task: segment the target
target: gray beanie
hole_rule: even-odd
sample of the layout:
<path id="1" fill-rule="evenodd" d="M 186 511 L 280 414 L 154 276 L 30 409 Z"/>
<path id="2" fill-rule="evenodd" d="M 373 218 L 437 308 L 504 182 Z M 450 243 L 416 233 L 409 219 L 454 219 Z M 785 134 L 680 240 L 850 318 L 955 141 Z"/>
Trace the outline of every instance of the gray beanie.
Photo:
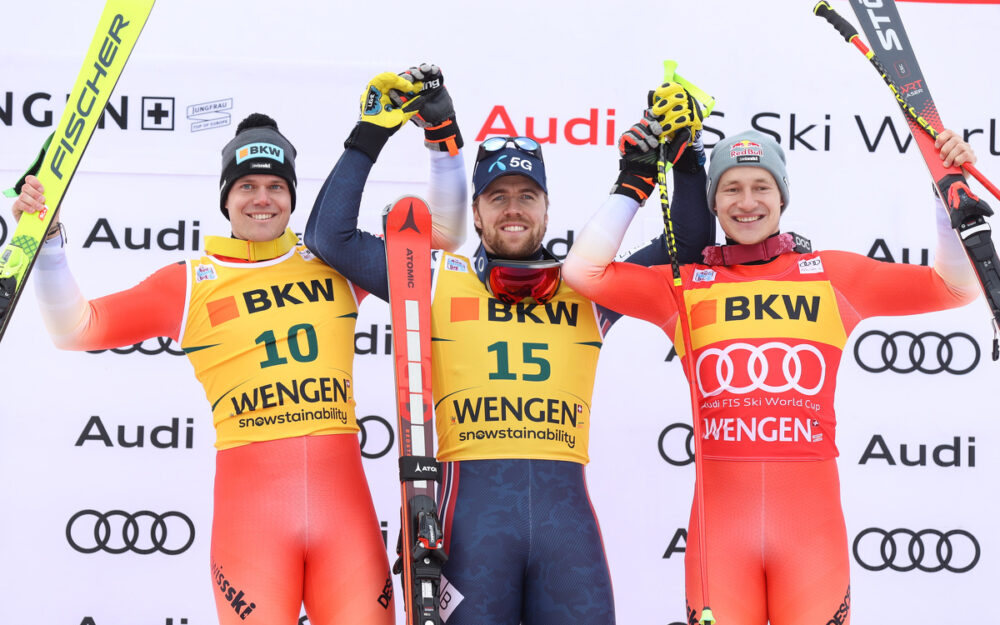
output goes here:
<path id="1" fill-rule="evenodd" d="M 222 150 L 222 173 L 220 179 L 220 208 L 228 220 L 229 215 L 225 205 L 228 194 L 233 185 L 240 177 L 252 174 L 271 174 L 284 178 L 288 183 L 291 196 L 291 210 L 294 210 L 296 197 L 295 148 L 278 130 L 277 123 L 267 115 L 254 112 L 238 125 L 235 137 Z"/>
<path id="2" fill-rule="evenodd" d="M 761 167 L 771 173 L 777 183 L 782 201 L 782 212 L 789 204 L 788 178 L 785 163 L 785 156 L 781 147 L 770 137 L 756 130 L 748 130 L 739 134 L 720 140 L 713 148 L 708 171 L 707 197 L 710 210 L 715 213 L 715 196 L 719 181 L 723 174 L 732 167 L 743 166 Z"/>

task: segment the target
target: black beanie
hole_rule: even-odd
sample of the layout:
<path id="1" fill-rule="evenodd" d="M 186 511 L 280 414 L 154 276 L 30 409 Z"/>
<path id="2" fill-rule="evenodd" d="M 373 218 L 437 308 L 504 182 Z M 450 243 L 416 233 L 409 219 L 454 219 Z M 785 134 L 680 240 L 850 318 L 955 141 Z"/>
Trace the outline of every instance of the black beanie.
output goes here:
<path id="1" fill-rule="evenodd" d="M 224 215 L 229 219 L 228 211 L 225 206 L 228 194 L 235 181 L 241 177 L 252 174 L 269 174 L 284 178 L 288 183 L 291 196 L 291 210 L 294 211 L 296 197 L 295 148 L 278 130 L 277 123 L 267 115 L 254 112 L 238 124 L 235 137 L 222 149 L 222 172 L 220 180 L 220 207 Z"/>

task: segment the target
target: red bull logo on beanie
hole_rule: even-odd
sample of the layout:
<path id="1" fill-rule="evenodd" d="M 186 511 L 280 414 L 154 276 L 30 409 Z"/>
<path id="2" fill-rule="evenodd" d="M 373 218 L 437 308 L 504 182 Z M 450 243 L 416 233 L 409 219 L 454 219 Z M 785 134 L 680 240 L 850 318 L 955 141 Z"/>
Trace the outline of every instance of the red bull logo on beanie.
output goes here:
<path id="1" fill-rule="evenodd" d="M 747 140 L 743 140 L 731 145 L 730 150 L 730 157 L 735 159 L 738 162 L 759 162 L 764 154 L 762 146 L 755 142 Z"/>
<path id="2" fill-rule="evenodd" d="M 269 143 L 258 142 L 245 145 L 237 148 L 236 155 L 236 163 L 237 165 L 248 159 L 259 158 L 268 158 L 280 163 L 284 163 L 284 153 L 283 149 L 273 144 Z"/>

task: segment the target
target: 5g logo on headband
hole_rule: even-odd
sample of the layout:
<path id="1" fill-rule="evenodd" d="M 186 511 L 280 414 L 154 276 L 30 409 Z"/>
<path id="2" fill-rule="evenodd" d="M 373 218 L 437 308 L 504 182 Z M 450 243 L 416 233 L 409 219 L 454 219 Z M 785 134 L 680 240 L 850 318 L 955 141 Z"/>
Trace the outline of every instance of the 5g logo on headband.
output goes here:
<path id="1" fill-rule="evenodd" d="M 520 168 L 528 171 L 532 171 L 533 165 L 529 160 L 516 156 L 510 157 L 509 166 L 511 168 Z M 488 172 L 492 172 L 495 167 L 505 172 L 508 168 L 508 165 L 503 162 L 507 157 L 507 155 L 501 155 L 496 161 L 489 166 Z"/>

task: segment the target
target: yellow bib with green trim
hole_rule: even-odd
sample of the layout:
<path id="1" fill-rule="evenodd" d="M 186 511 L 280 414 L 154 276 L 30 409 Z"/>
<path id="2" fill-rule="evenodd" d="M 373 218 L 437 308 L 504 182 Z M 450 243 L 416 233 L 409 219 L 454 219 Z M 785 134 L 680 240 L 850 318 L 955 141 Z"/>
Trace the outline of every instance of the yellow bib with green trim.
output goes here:
<path id="1" fill-rule="evenodd" d="M 432 346 L 434 399 L 439 447 L 437 456 L 440 461 L 515 458 L 547 459 L 587 463 L 591 399 L 602 340 L 593 304 L 563 283 L 554 299 L 543 306 L 527 301 L 512 306 L 491 298 L 466 257 L 442 253 L 436 269 L 432 316 Z"/>
<path id="2" fill-rule="evenodd" d="M 210 402 L 217 434 L 216 447 L 221 450 L 253 442 L 309 435 L 357 432 L 352 373 L 357 303 L 349 282 L 301 246 L 271 260 L 251 263 L 227 262 L 210 256 L 188 261 L 188 299 L 181 341 Z"/>

